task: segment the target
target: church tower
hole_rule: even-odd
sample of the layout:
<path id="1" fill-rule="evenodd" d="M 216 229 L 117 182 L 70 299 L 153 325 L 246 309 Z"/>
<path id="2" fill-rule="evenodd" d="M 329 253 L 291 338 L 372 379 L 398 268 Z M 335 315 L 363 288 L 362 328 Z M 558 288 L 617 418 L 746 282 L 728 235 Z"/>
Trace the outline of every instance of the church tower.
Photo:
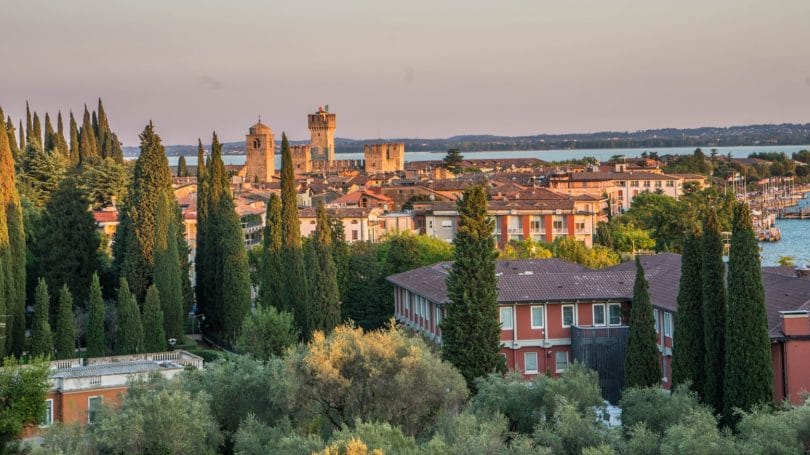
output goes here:
<path id="1" fill-rule="evenodd" d="M 245 178 L 245 183 L 263 183 L 270 182 L 275 172 L 275 148 L 274 135 L 271 129 L 260 121 L 249 128 L 249 134 L 246 135 L 246 152 L 247 156 Z"/>
<path id="2" fill-rule="evenodd" d="M 328 112 L 328 104 L 325 109 L 320 106 L 317 113 L 308 115 L 308 126 L 311 133 L 311 141 L 310 148 L 313 167 L 320 166 L 330 167 L 334 160 L 334 134 L 336 126 L 336 114 Z"/>

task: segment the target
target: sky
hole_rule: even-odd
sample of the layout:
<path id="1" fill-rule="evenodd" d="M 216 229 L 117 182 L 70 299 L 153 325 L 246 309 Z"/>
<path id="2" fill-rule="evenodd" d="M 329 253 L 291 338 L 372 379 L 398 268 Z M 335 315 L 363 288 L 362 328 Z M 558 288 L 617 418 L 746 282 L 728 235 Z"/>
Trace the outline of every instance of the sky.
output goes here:
<path id="1" fill-rule="evenodd" d="M 283 130 L 293 139 L 307 139 L 306 114 L 327 103 L 337 115 L 337 136 L 353 138 L 447 137 L 459 134 L 519 135 L 792 122 L 810 123 L 810 0 L 682 0 L 675 2 L 628 0 L 263 0 L 71 0 L 9 0 L 0 14 L 0 104 L 15 120 L 23 113 L 26 99 L 39 113 L 72 110 L 76 112 L 102 98 L 112 127 L 126 145 L 136 145 L 142 128 L 151 118 L 166 145 L 208 142 L 214 129 L 222 141 L 240 141 L 259 115 L 279 136 Z"/>

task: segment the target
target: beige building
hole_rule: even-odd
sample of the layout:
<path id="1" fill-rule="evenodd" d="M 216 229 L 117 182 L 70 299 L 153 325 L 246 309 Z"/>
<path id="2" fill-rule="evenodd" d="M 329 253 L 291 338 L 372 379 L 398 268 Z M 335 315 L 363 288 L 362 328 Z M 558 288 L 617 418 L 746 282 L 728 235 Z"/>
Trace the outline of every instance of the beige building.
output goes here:
<path id="1" fill-rule="evenodd" d="M 654 172 L 570 172 L 562 174 L 554 174 L 549 180 L 549 186 L 553 190 L 575 196 L 582 195 L 588 195 L 596 197 L 607 195 L 610 201 L 614 214 L 622 212 L 630 207 L 635 197 L 644 192 L 654 192 L 677 198 L 683 194 L 684 177 Z"/>
<path id="2" fill-rule="evenodd" d="M 376 208 L 346 207 L 327 207 L 327 212 L 330 217 L 340 220 L 343 224 L 345 236 L 348 243 L 352 243 L 360 241 L 377 242 L 384 236 L 384 229 L 379 220 L 383 213 L 382 209 Z M 316 209 L 311 207 L 299 209 L 299 215 L 301 230 L 301 236 L 306 237 L 310 236 L 314 233 L 317 224 Z"/>
<path id="3" fill-rule="evenodd" d="M 379 144 L 368 144 L 364 145 L 365 172 L 370 174 L 392 172 L 404 171 L 405 146 L 404 143 L 381 143 Z"/>
<path id="4" fill-rule="evenodd" d="M 310 148 L 312 161 L 326 162 L 328 168 L 335 159 L 334 135 L 336 127 L 336 114 L 328 112 L 328 105 L 325 109 L 320 106 L 318 112 L 308 115 L 308 127 L 311 134 L 311 141 Z M 323 168 L 323 166 L 315 166 L 319 168 Z"/>
<path id="5" fill-rule="evenodd" d="M 249 128 L 249 133 L 246 137 L 246 153 L 247 157 L 245 169 L 245 183 L 263 183 L 270 182 L 275 172 L 275 148 L 274 135 L 270 127 L 264 124 L 260 121 Z"/>
<path id="6" fill-rule="evenodd" d="M 312 172 L 312 165 L 310 151 L 310 145 L 291 145 L 290 148 L 294 171 L 297 174 L 306 174 Z"/>

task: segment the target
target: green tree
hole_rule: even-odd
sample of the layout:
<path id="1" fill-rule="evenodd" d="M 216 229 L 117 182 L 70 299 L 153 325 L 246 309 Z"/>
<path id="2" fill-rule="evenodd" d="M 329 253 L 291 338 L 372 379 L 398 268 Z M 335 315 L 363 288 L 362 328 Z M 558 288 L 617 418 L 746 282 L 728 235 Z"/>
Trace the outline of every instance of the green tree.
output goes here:
<path id="1" fill-rule="evenodd" d="M 496 256 L 493 234 L 494 222 L 488 215 L 486 193 L 481 186 L 474 186 L 465 191 L 458 203 L 459 227 L 454 240 L 455 258 L 447 278 L 448 300 L 445 317 L 441 323 L 443 342 L 442 357 L 458 368 L 470 387 L 474 389 L 474 380 L 496 371 L 503 371 L 505 367 L 503 359 L 500 355 L 500 327 L 497 297 Z"/>
<path id="2" fill-rule="evenodd" d="M 36 288 L 35 301 L 34 318 L 32 322 L 31 345 L 29 351 L 31 355 L 36 356 L 50 357 L 53 352 L 53 337 L 49 321 L 50 298 L 47 283 L 41 277 Z"/>
<path id="3" fill-rule="evenodd" d="M 159 291 L 154 284 L 148 288 L 145 301 L 143 307 L 142 319 L 144 335 L 144 350 L 147 352 L 163 352 L 166 348 L 167 340 L 167 336 L 164 330 L 164 322 L 163 311 L 161 308 L 161 297 Z"/>
<path id="4" fill-rule="evenodd" d="M 265 225 L 263 231 L 263 240 L 261 252 L 259 287 L 259 301 L 263 307 L 273 306 L 277 309 L 282 310 L 281 285 L 282 276 L 281 253 L 281 201 L 277 194 L 272 193 L 267 204 Z"/>
<path id="5" fill-rule="evenodd" d="M 308 267 L 311 272 L 309 283 L 311 287 L 310 294 L 312 329 L 328 332 L 340 323 L 340 294 L 338 286 L 336 268 L 332 257 L 331 242 L 331 225 L 324 206 L 321 202 L 317 208 L 317 225 L 308 249 Z"/>
<path id="6" fill-rule="evenodd" d="M 21 146 L 19 145 L 15 131 L 14 125 L 10 116 L 9 116 L 7 120 L 6 126 L 7 134 L 10 146 L 14 159 L 17 160 L 21 154 Z"/>
<path id="7" fill-rule="evenodd" d="M 129 172 L 125 165 L 121 164 L 110 158 L 105 158 L 95 165 L 84 167 L 80 175 L 80 179 L 82 188 L 87 194 L 93 207 L 100 207 L 122 201 L 125 196 L 130 183 Z"/>
<path id="8" fill-rule="evenodd" d="M 143 328 L 138 304 L 134 295 L 130 293 L 129 287 L 126 278 L 121 278 L 118 294 L 117 307 L 115 347 L 116 354 L 129 354 L 138 353 L 143 351 Z"/>
<path id="9" fill-rule="evenodd" d="M 5 129 L 5 125 L 0 120 L 0 299 L 5 302 L 0 304 L 0 314 L 6 314 L 6 334 L 0 333 L 0 337 L 5 335 L 5 347 L 0 346 L 0 355 L 7 351 L 18 356 L 23 353 L 25 340 L 26 263 L 26 246 L 25 229 L 20 199 L 16 184 L 14 159 Z"/>
<path id="10" fill-rule="evenodd" d="M 661 373 L 653 313 L 653 309 L 649 294 L 649 287 L 640 258 L 636 256 L 636 273 L 629 325 L 630 326 L 625 357 L 625 373 L 624 388 L 653 386 L 660 383 Z"/>
<path id="11" fill-rule="evenodd" d="M 69 159 L 69 151 L 68 144 L 65 139 L 64 130 L 64 125 L 62 116 L 61 111 L 58 111 L 57 122 L 57 131 L 55 136 L 55 147 L 58 153 L 65 159 Z"/>
<path id="12" fill-rule="evenodd" d="M 26 149 L 27 143 L 26 145 L 26 140 L 25 131 L 22 124 L 22 120 L 20 120 L 19 127 L 19 136 L 20 140 L 18 145 L 20 150 L 21 155 L 22 151 Z"/>
<path id="13" fill-rule="evenodd" d="M 141 134 L 141 152 L 135 164 L 132 181 L 120 214 L 120 222 L 113 247 L 114 263 L 122 276 L 126 277 L 136 298 L 142 300 L 148 287 L 153 281 L 155 238 L 157 209 L 161 196 L 171 190 L 171 177 L 166 156 L 161 141 L 150 121 Z"/>
<path id="14" fill-rule="evenodd" d="M 368 242 L 357 242 L 351 245 L 348 267 L 349 274 L 346 299 L 341 307 L 343 319 L 352 321 L 368 331 L 384 326 L 391 316 L 387 301 L 391 298 L 389 285 L 385 281 L 384 262 L 379 259 L 381 245 Z"/>
<path id="15" fill-rule="evenodd" d="M 704 259 L 700 233 L 696 229 L 689 233 L 684 241 L 678 297 L 678 311 L 675 317 L 675 328 L 678 335 L 673 341 L 672 370 L 672 380 L 674 385 L 680 385 L 690 381 L 692 389 L 701 397 L 705 393 L 706 375 L 705 365 L 706 359 L 706 352 L 704 330 L 703 284 L 703 264 Z"/>
<path id="16" fill-rule="evenodd" d="M 178 160 L 177 171 L 177 177 L 188 177 L 188 171 L 185 156 L 181 155 Z"/>
<path id="17" fill-rule="evenodd" d="M 345 228 L 342 221 L 338 218 L 331 218 L 331 224 L 332 246 L 333 257 L 336 266 L 338 286 L 340 291 L 341 301 L 343 306 L 347 302 L 350 274 L 349 266 L 350 254 L 350 248 L 345 236 Z"/>
<path id="18" fill-rule="evenodd" d="M 40 233 L 32 249 L 38 260 L 37 276 L 44 278 L 52 287 L 50 292 L 57 293 L 57 283 L 66 284 L 78 302 L 84 302 L 91 283 L 91 277 L 100 266 L 98 252 L 100 241 L 95 220 L 88 210 L 90 203 L 85 193 L 79 186 L 76 178 L 71 176 L 64 179 L 45 206 L 40 223 Z"/>
<path id="19" fill-rule="evenodd" d="M 69 116 L 69 163 L 73 166 L 79 165 L 80 160 L 80 139 L 78 127 L 72 111 L 70 111 Z"/>
<path id="20" fill-rule="evenodd" d="M 44 147 L 43 145 L 44 150 L 50 153 L 56 152 L 56 134 L 54 130 L 48 113 L 46 111 L 45 118 L 45 124 Z"/>
<path id="21" fill-rule="evenodd" d="M 197 173 L 197 229 L 196 238 L 195 269 L 196 280 L 195 295 L 199 314 L 203 314 L 209 311 L 213 303 L 211 299 L 214 282 L 207 259 L 208 255 L 208 240 L 207 236 L 208 216 L 208 207 L 210 179 L 206 172 L 204 149 L 200 139 L 198 139 Z"/>
<path id="22" fill-rule="evenodd" d="M 726 356 L 725 352 L 727 344 L 725 331 L 728 323 L 727 318 L 728 312 L 725 281 L 726 269 L 723 259 L 723 240 L 716 211 L 712 208 L 707 212 L 703 229 L 702 250 L 702 300 L 704 325 L 704 339 L 705 359 L 703 365 L 703 377 L 705 381 L 703 397 L 705 402 L 710 404 L 717 413 L 722 412 L 724 400 L 724 380 Z"/>
<path id="23" fill-rule="evenodd" d="M 57 154 L 47 153 L 35 142 L 28 145 L 20 166 L 19 184 L 20 192 L 33 202 L 39 207 L 43 207 L 50 198 L 67 172 L 67 163 L 63 157 Z"/>
<path id="24" fill-rule="evenodd" d="M 241 353 L 249 354 L 260 360 L 267 360 L 275 356 L 282 356 L 287 348 L 295 344 L 298 340 L 298 336 L 291 313 L 287 312 L 280 312 L 273 306 L 258 307 L 255 312 L 246 316 L 237 342 L 237 347 Z"/>
<path id="25" fill-rule="evenodd" d="M 67 359 L 75 357 L 76 343 L 76 325 L 73 310 L 73 298 L 67 285 L 63 285 L 59 293 L 58 310 L 56 320 L 56 332 L 54 340 L 55 359 Z"/>
<path id="26" fill-rule="evenodd" d="M 41 149 L 43 146 L 43 137 L 41 125 L 40 120 L 38 115 L 35 111 L 33 114 L 33 121 L 32 128 L 29 139 L 29 142 L 35 142 Z"/>
<path id="27" fill-rule="evenodd" d="M 99 279 L 98 274 L 94 273 L 91 280 L 88 303 L 88 325 L 85 337 L 87 346 L 86 351 L 88 357 L 101 357 L 106 355 L 104 322 L 105 320 L 105 304 L 102 295 L 102 291 Z"/>
<path id="28" fill-rule="evenodd" d="M 39 423 L 46 409 L 46 394 L 50 387 L 49 376 L 49 364 L 41 358 L 36 358 L 23 365 L 18 362 L 14 357 L 3 359 L 3 368 L 0 368 L 0 452 L 6 453 L 6 448 L 10 449 L 10 453 L 17 453 L 8 446 L 20 436 L 26 426 Z"/>
<path id="29" fill-rule="evenodd" d="M 96 140 L 95 132 L 86 106 L 85 105 L 83 121 L 79 134 L 79 163 L 83 165 L 90 164 L 92 163 L 100 157 Z"/>
<path id="30" fill-rule="evenodd" d="M 637 425 L 641 424 L 659 436 L 663 435 L 668 429 L 682 420 L 687 416 L 698 411 L 709 411 L 708 407 L 700 404 L 698 396 L 683 385 L 677 387 L 671 392 L 659 387 L 630 388 L 623 392 L 620 406 L 622 410 L 622 426 L 626 429 L 630 429 Z"/>
<path id="31" fill-rule="evenodd" d="M 154 284 L 159 292 L 159 300 L 162 310 L 161 323 L 163 324 L 164 346 L 166 337 L 180 340 L 183 335 L 183 321 L 184 309 L 181 278 L 181 272 L 177 241 L 177 224 L 174 216 L 175 202 L 167 191 L 159 199 L 157 212 L 154 251 L 155 257 Z M 143 326 L 146 334 L 147 327 Z"/>
<path id="32" fill-rule="evenodd" d="M 299 331 L 303 339 L 308 340 L 313 328 L 313 316 L 311 311 L 308 281 L 308 275 L 305 270 L 296 197 L 296 183 L 291 154 L 288 141 L 283 132 L 282 139 L 281 201 L 282 205 L 281 213 L 282 263 L 282 310 L 292 310 Z"/>
<path id="33" fill-rule="evenodd" d="M 446 155 L 443 159 L 443 163 L 445 167 L 452 172 L 457 172 L 459 167 L 462 162 L 464 158 L 458 149 L 452 148 L 448 150 Z"/>
<path id="34" fill-rule="evenodd" d="M 101 158 L 110 158 L 112 155 L 112 150 L 111 133 L 108 120 L 102 102 L 101 97 L 98 100 L 98 118 L 97 116 L 98 123 L 96 131 L 96 140 Z"/>
<path id="35" fill-rule="evenodd" d="M 735 409 L 749 411 L 758 405 L 769 403 L 773 400 L 773 374 L 767 316 L 757 241 L 752 227 L 750 210 L 747 204 L 739 204 L 735 209 L 728 272 L 728 314 L 735 316 L 726 319 L 725 367 L 723 405 L 723 415 L 726 423 L 736 423 L 739 419 L 734 413 Z"/>

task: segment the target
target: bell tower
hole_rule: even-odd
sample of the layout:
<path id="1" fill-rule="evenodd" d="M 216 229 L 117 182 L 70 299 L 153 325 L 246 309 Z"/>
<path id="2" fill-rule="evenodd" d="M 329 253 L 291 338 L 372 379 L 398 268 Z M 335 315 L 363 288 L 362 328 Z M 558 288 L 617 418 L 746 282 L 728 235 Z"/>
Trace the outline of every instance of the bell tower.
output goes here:
<path id="1" fill-rule="evenodd" d="M 314 168 L 317 162 L 322 162 L 317 165 L 330 167 L 334 160 L 334 134 L 336 126 L 336 114 L 330 112 L 327 104 L 325 108 L 319 107 L 318 112 L 308 115 L 308 126 L 311 133 L 311 142 L 310 146 L 311 154 Z"/>
<path id="2" fill-rule="evenodd" d="M 246 135 L 246 154 L 247 156 L 245 178 L 245 183 L 263 183 L 270 182 L 275 172 L 275 150 L 274 135 L 270 127 L 262 123 L 260 117 L 258 122 L 249 128 L 249 134 Z"/>

